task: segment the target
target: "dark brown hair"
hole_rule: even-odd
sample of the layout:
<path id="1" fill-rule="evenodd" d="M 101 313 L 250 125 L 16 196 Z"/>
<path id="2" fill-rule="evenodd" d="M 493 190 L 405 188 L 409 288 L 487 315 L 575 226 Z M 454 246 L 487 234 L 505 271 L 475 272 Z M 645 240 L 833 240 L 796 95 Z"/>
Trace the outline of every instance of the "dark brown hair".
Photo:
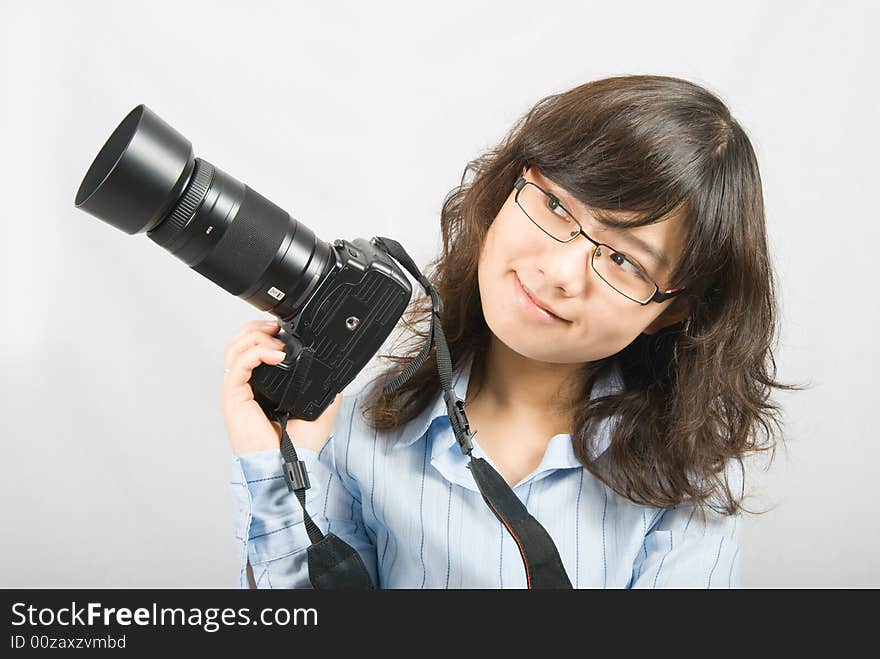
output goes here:
<path id="1" fill-rule="evenodd" d="M 642 334 L 617 354 L 584 365 L 584 389 L 574 411 L 573 447 L 584 467 L 619 494 L 638 504 L 668 508 L 690 499 L 703 516 L 708 508 L 727 515 L 744 509 L 738 490 L 732 493 L 726 473 L 734 460 L 744 473 L 743 457 L 752 452 L 775 451 L 774 430 L 781 431 L 780 408 L 770 400 L 770 388 L 798 390 L 803 387 L 776 382 L 773 349 L 777 318 L 775 284 L 766 240 L 762 187 L 756 156 L 744 130 L 717 96 L 690 81 L 667 76 L 635 75 L 604 78 L 542 99 L 518 121 L 499 145 L 466 164 L 459 186 L 446 195 L 441 212 L 442 252 L 425 271 L 443 301 L 442 323 L 456 368 L 472 357 L 472 377 L 482 381 L 490 333 L 482 313 L 477 273 L 478 257 L 488 228 L 505 201 L 526 162 L 576 197 L 605 225 L 619 227 L 639 227 L 682 213 L 689 233 L 681 259 L 667 281 L 669 288 L 687 287 L 664 313 L 687 310 L 687 318 L 650 335 Z M 427 338 L 431 311 L 430 298 L 420 293 L 403 316 L 404 335 L 395 352 L 380 356 L 396 364 L 372 381 L 363 402 L 364 417 L 375 430 L 394 430 L 419 415 L 440 391 L 434 352 L 400 389 L 387 397 L 380 390 L 414 358 Z M 625 387 L 621 393 L 589 399 L 593 383 L 618 356 Z M 589 443 L 596 439 L 598 423 L 607 416 L 615 417 L 609 446 L 601 462 L 590 460 Z"/>

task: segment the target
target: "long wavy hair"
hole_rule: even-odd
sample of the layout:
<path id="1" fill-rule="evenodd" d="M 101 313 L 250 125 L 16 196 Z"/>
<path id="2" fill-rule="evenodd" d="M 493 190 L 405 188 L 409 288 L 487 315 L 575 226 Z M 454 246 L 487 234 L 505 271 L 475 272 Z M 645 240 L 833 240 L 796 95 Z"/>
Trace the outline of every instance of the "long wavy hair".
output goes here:
<path id="1" fill-rule="evenodd" d="M 748 453 L 776 450 L 775 434 L 781 435 L 780 407 L 770 400 L 771 388 L 798 390 L 804 387 L 777 382 L 773 352 L 777 323 L 775 283 L 766 240 L 762 186 L 756 157 L 746 133 L 717 95 L 689 81 L 667 76 L 629 75 L 596 80 L 544 98 L 516 122 L 500 144 L 467 163 L 458 186 L 446 196 L 441 210 L 442 253 L 424 270 L 443 302 L 442 324 L 456 368 L 472 357 L 472 378 L 482 382 L 490 331 L 483 316 L 476 267 L 487 230 L 508 196 L 524 164 L 535 165 L 543 175 L 570 192 L 608 226 L 639 227 L 682 213 L 689 233 L 683 255 L 669 281 L 669 288 L 687 288 L 664 313 L 687 310 L 686 318 L 651 335 L 641 334 L 617 354 L 584 365 L 584 386 L 574 412 L 573 449 L 584 467 L 618 494 L 638 504 L 668 508 L 690 499 L 703 516 L 708 508 L 729 516 L 745 509 L 739 491 L 731 492 L 727 467 L 737 463 L 745 481 L 744 459 Z M 430 298 L 420 291 L 403 316 L 403 335 L 388 354 L 379 355 L 392 364 L 366 387 L 361 406 L 365 420 L 374 430 L 392 431 L 418 416 L 441 391 L 434 352 L 400 389 L 386 397 L 381 388 L 407 366 L 427 339 L 431 313 Z M 592 385 L 618 357 L 625 391 L 590 399 Z M 590 459 L 600 420 L 615 416 L 608 447 L 602 461 Z"/>

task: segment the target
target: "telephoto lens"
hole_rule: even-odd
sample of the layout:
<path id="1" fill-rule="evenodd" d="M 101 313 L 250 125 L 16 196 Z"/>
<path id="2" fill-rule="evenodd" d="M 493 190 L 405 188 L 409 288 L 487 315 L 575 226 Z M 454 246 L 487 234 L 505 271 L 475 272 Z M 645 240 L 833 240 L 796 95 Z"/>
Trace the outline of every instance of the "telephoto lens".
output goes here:
<path id="1" fill-rule="evenodd" d="M 142 103 L 129 112 L 105 143 L 84 176 L 75 198 L 76 207 L 127 233 L 134 234 L 145 231 L 148 237 L 208 279 L 254 306 L 284 319 L 296 314 L 333 263 L 331 246 L 266 198 L 206 160 L 194 157 L 192 143 Z"/>
<path id="2" fill-rule="evenodd" d="M 314 421 L 367 364 L 396 325 L 411 298 L 412 288 L 402 270 L 393 262 L 383 238 L 325 241 L 318 239 L 310 229 L 257 192 L 204 159 L 194 157 L 191 142 L 143 104 L 129 112 L 102 147 L 86 173 L 74 198 L 76 207 L 129 234 L 145 232 L 149 238 L 220 287 L 279 318 L 282 326 L 276 337 L 284 343 L 286 358 L 276 365 L 260 364 L 253 370 L 250 382 L 257 402 L 271 419 L 289 416 Z M 401 246 L 398 255 L 406 259 L 414 276 L 421 276 Z M 397 242 L 386 238 L 396 252 Z"/>

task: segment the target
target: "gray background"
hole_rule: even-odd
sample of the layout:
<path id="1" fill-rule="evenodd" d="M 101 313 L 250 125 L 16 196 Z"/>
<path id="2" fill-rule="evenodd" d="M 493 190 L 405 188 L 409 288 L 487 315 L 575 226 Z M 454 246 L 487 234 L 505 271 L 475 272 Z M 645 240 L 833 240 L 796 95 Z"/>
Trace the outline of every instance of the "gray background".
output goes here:
<path id="1" fill-rule="evenodd" d="M 247 183 L 327 239 L 394 235 L 423 267 L 440 247 L 439 212 L 443 197 L 458 181 L 466 161 L 499 141 L 515 119 L 542 97 L 609 74 L 654 73 L 688 78 L 718 93 L 749 133 L 761 164 L 771 248 L 780 287 L 782 331 L 776 356 L 781 380 L 814 384 L 808 392 L 774 395 L 785 411 L 787 442 L 768 471 L 763 459 L 750 478 L 751 507 L 773 511 L 744 521 L 744 586 L 880 586 L 880 549 L 875 472 L 880 453 L 870 414 L 876 412 L 877 267 L 871 263 L 880 233 L 873 195 L 878 173 L 876 9 L 869 3 L 673 3 L 583 2 L 299 3 L 277 2 L 4 2 L 0 14 L 3 29 L 2 242 L 4 253 L 2 352 L 3 455 L 0 586 L 233 587 L 237 576 L 227 482 L 231 455 L 218 403 L 224 346 L 242 322 L 267 316 L 193 272 L 142 234 L 131 237 L 73 208 L 74 192 L 99 147 L 130 108 L 144 102 L 191 140 L 197 153 Z"/>

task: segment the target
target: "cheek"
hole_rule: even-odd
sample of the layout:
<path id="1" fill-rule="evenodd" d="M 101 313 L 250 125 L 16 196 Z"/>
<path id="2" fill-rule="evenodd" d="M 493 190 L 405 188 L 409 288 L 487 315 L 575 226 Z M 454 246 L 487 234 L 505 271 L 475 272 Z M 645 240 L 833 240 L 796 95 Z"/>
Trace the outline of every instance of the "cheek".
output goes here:
<path id="1" fill-rule="evenodd" d="M 500 275 L 506 270 L 515 269 L 521 261 L 532 261 L 535 257 L 535 237 L 530 230 L 530 226 L 526 226 L 519 216 L 520 212 L 517 206 L 510 207 L 506 203 L 487 230 L 479 262 L 480 269 Z"/>
<path id="2" fill-rule="evenodd" d="M 491 289 L 497 285 L 496 281 L 503 269 L 507 248 L 504 242 L 504 231 L 500 229 L 499 222 L 497 218 L 489 227 L 483 241 L 478 260 L 478 275 L 481 294 L 485 300 L 491 293 Z"/>
<path id="3" fill-rule="evenodd" d="M 556 363 L 567 363 L 593 361 L 615 354 L 627 346 L 639 333 L 641 326 L 634 322 L 630 311 L 620 305 L 612 298 L 594 292 L 585 303 L 585 311 L 574 325 L 561 330 L 534 324 L 523 318 L 513 291 L 513 271 L 517 264 L 503 251 L 498 237 L 490 234 L 486 238 L 478 266 L 478 282 L 484 318 L 491 331 L 500 341 L 519 354 L 541 361 Z"/>
<path id="4" fill-rule="evenodd" d="M 478 280 L 478 286 L 484 310 L 484 315 L 488 315 L 487 302 L 497 298 L 498 293 L 497 289 L 501 273 L 501 269 L 497 262 L 497 249 L 491 226 L 487 233 L 479 256 L 477 272 Z"/>
<path id="5" fill-rule="evenodd" d="M 593 361 L 616 353 L 627 346 L 640 332 L 644 323 L 637 320 L 624 299 L 619 300 L 601 290 L 590 290 L 584 301 L 584 311 L 577 323 L 561 332 L 524 322 L 513 292 L 513 271 L 530 268 L 537 257 L 535 235 L 505 206 L 487 230 L 478 261 L 478 282 L 484 317 L 491 331 L 504 343 L 517 352 L 542 361 L 559 362 Z M 548 341 L 546 331 L 553 332 L 554 341 Z M 593 281 L 593 287 L 599 287 L 603 282 Z"/>

